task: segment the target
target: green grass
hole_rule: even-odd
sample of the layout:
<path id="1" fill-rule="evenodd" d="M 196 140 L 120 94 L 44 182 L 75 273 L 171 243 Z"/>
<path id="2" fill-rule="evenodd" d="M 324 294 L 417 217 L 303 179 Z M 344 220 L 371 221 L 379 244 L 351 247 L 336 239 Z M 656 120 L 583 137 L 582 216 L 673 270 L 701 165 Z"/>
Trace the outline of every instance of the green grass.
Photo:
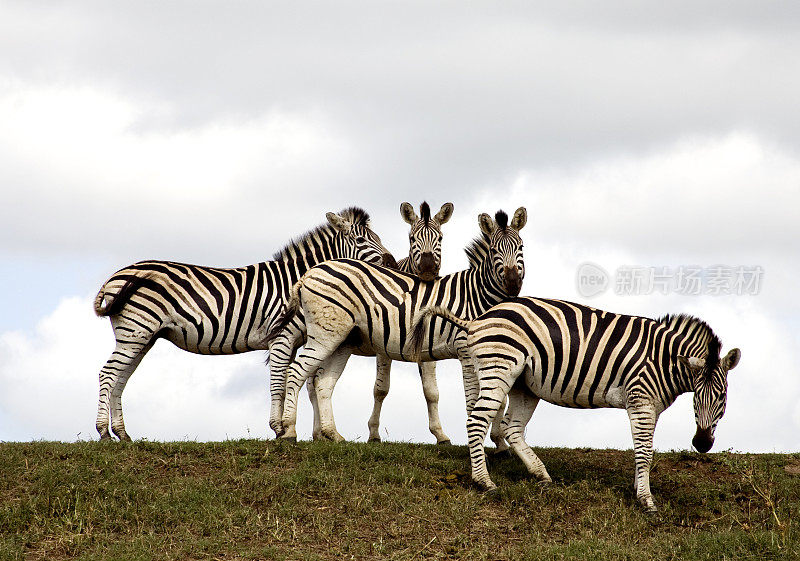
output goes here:
<path id="1" fill-rule="evenodd" d="M 698 454 L 683 452 L 657 454 L 650 482 L 660 513 L 648 516 L 635 504 L 632 451 L 537 449 L 555 482 L 547 487 L 528 479 L 520 461 L 511 457 L 490 461 L 490 472 L 501 491 L 487 496 L 469 482 L 467 448 L 396 443 L 372 444 L 299 443 L 248 440 L 217 443 L 45 443 L 0 443 L 0 559 L 300 559 L 467 559 L 484 560 L 631 559 L 800 559 L 798 516 L 800 509 L 800 455 Z"/>

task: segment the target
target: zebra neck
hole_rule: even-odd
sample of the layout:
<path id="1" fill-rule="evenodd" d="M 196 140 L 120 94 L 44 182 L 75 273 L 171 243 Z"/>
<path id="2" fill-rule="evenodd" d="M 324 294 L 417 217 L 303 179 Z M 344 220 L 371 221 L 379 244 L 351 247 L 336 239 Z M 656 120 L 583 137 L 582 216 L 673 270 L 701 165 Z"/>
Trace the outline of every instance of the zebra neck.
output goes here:
<path id="1" fill-rule="evenodd" d="M 414 274 L 414 271 L 412 270 L 411 263 L 412 261 L 410 255 L 400 260 L 397 264 L 397 270 L 405 273 Z"/>
<path id="2" fill-rule="evenodd" d="M 482 314 L 495 305 L 510 298 L 505 289 L 498 281 L 493 269 L 491 260 L 487 258 L 482 262 L 480 267 L 475 270 L 475 290 L 470 292 L 476 301 L 476 316 Z"/>
<path id="3" fill-rule="evenodd" d="M 493 306 L 508 298 L 503 288 L 499 286 L 491 272 L 490 265 L 487 260 L 479 267 L 466 269 L 441 278 L 439 290 L 449 291 L 459 295 L 457 303 L 459 309 L 451 310 L 464 319 L 473 319 L 484 313 Z"/>
<path id="4" fill-rule="evenodd" d="M 694 391 L 694 381 L 692 373 L 679 362 L 678 356 L 705 358 L 708 353 L 708 346 L 712 335 L 703 329 L 696 330 L 676 329 L 670 326 L 663 326 L 654 333 L 656 353 L 659 346 L 662 348 L 660 361 L 663 377 L 670 382 L 664 392 L 665 403 L 671 403 L 681 394 Z"/>

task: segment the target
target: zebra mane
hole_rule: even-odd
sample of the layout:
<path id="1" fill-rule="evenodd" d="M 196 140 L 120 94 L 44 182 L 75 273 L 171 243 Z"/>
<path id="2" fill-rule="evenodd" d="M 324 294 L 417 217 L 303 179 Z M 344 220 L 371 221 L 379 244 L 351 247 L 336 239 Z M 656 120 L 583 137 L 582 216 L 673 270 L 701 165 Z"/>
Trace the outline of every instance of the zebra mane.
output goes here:
<path id="1" fill-rule="evenodd" d="M 499 229 L 504 230 L 508 227 L 508 215 L 504 211 L 500 210 L 495 213 L 495 220 L 497 224 Z"/>
<path id="2" fill-rule="evenodd" d="M 721 350 L 722 346 L 721 341 L 706 322 L 696 317 L 686 314 L 682 314 L 672 315 L 668 314 L 656 320 L 666 327 L 679 333 L 687 333 L 693 330 L 696 330 L 694 337 L 704 337 L 708 340 L 705 359 L 706 361 L 706 373 L 713 373 L 719 363 Z"/>
<path id="3" fill-rule="evenodd" d="M 489 254 L 490 246 L 490 237 L 481 232 L 481 235 L 473 240 L 465 249 L 469 264 L 469 269 L 477 269 L 485 261 Z"/>
<path id="4" fill-rule="evenodd" d="M 427 226 L 430 220 L 430 208 L 427 202 L 423 201 L 420 207 L 420 217 L 423 221 L 425 226 Z"/>
<path id="5" fill-rule="evenodd" d="M 277 261 L 293 257 L 299 255 L 303 255 L 310 251 L 313 252 L 315 248 L 309 246 L 307 242 L 316 237 L 323 238 L 331 238 L 336 234 L 333 228 L 327 221 L 320 225 L 300 236 L 294 238 L 281 249 L 274 253 L 272 259 Z M 359 207 L 352 206 L 342 210 L 338 213 L 341 217 L 346 219 L 354 225 L 368 227 L 370 226 L 370 216 L 365 210 Z"/>

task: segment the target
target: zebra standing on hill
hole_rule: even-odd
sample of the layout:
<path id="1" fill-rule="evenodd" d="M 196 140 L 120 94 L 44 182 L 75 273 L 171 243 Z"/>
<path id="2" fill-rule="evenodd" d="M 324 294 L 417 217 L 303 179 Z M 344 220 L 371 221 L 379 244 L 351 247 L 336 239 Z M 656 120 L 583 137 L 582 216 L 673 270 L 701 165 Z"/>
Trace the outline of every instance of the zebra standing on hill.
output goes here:
<path id="1" fill-rule="evenodd" d="M 431 219 L 428 204 L 424 201 L 420 208 L 420 214 L 418 218 L 412 206 L 407 203 L 401 204 L 401 214 L 406 222 L 412 226 L 409 235 L 409 256 L 398 262 L 398 270 L 405 272 L 415 274 L 423 281 L 432 281 L 438 276 L 441 265 L 441 245 L 442 237 L 441 226 L 451 219 L 453 208 L 453 203 L 445 203 L 437 214 Z M 451 439 L 443 432 L 438 410 L 439 393 L 436 376 L 436 362 L 419 362 L 418 367 L 428 411 L 429 429 L 436 439 L 438 444 L 449 444 Z M 373 410 L 368 422 L 369 434 L 369 441 L 380 441 L 380 415 L 383 403 L 389 391 L 390 385 L 391 359 L 379 354 L 376 358 L 376 379 L 373 392 L 374 400 Z M 314 429 L 320 429 L 318 419 Z"/>
<path id="2" fill-rule="evenodd" d="M 483 445 L 487 430 L 508 394 L 509 407 L 503 422 L 504 436 L 531 474 L 545 481 L 551 480 L 542 462 L 524 440 L 524 430 L 540 399 L 562 406 L 577 408 L 617 407 L 627 409 L 633 438 L 636 470 L 634 483 L 638 499 L 647 510 L 656 511 L 649 484 L 649 472 L 653 454 L 653 435 L 658 417 L 682 393 L 693 391 L 696 431 L 692 443 L 699 452 L 707 452 L 713 444 L 715 427 L 725 412 L 728 371 L 737 365 L 741 352 L 734 348 L 720 359 L 721 342 L 708 325 L 700 319 L 682 314 L 655 319 L 611 313 L 567 301 L 521 297 L 497 305 L 473 321 L 464 320 L 445 308 L 432 308 L 421 311 L 409 347 L 424 355 L 425 317 L 445 318 L 466 332 L 466 350 L 480 379 L 480 393 L 467 422 L 467 428 L 473 479 L 486 490 L 496 488 L 487 471 Z"/>
<path id="3" fill-rule="evenodd" d="M 438 276 L 441 262 L 442 225 L 450 220 L 453 210 L 453 204 L 448 202 L 444 204 L 436 215 L 431 217 L 429 203 L 423 202 L 420 206 L 420 217 L 416 213 L 411 203 L 405 202 L 400 205 L 401 216 L 411 227 L 409 233 L 409 255 L 398 262 L 397 270 L 419 276 L 421 280 L 432 281 Z M 435 362 L 418 363 L 424 393 L 427 403 L 430 429 L 439 443 L 449 442 L 448 437 L 443 433 L 438 412 L 438 389 L 435 375 Z M 370 419 L 370 440 L 379 441 L 379 423 L 380 407 L 389 390 L 391 359 L 377 355 L 376 360 L 376 379 L 374 391 L 375 409 Z M 272 397 L 270 426 L 278 435 L 282 433 L 281 413 L 284 396 L 284 386 L 271 388 Z M 314 413 L 313 439 L 322 439 L 318 406 L 314 389 L 314 376 L 308 379 L 306 385 Z M 286 354 L 295 350 L 275 345 L 272 350 L 271 361 L 273 368 L 276 362 L 288 364 L 292 357 Z"/>
<path id="4" fill-rule="evenodd" d="M 446 305 L 469 317 L 475 317 L 496 303 L 519 294 L 524 276 L 523 247 L 519 232 L 528 220 L 525 208 L 520 207 L 509 224 L 507 214 L 499 210 L 494 220 L 485 213 L 478 216 L 482 235 L 467 248 L 470 268 L 429 282 L 422 281 L 417 277 L 380 267 L 348 260 L 331 261 L 311 269 L 293 288 L 285 315 L 267 338 L 274 347 L 282 345 L 291 350 L 306 340 L 305 346 L 287 369 L 273 363 L 273 374 L 286 378 L 286 394 L 283 412 L 284 438 L 296 438 L 295 426 L 298 391 L 309 376 L 317 374 L 316 388 L 322 436 L 335 440 L 342 440 L 335 426 L 331 404 L 333 388 L 350 354 L 370 356 L 380 355 L 393 360 L 420 362 L 460 357 L 457 351 L 456 338 L 460 331 L 444 321 L 432 326 L 427 333 L 425 351 L 413 361 L 403 350 L 416 310 L 429 305 Z M 465 394 L 473 398 L 478 394 L 474 380 L 465 368 Z"/>
<path id="5" fill-rule="evenodd" d="M 344 257 L 395 266 L 394 260 L 370 226 L 368 213 L 353 206 L 338 214 L 327 212 L 328 222 L 290 243 L 270 261 L 234 269 L 206 267 L 163 261 L 142 261 L 116 272 L 100 289 L 94 303 L 96 315 L 110 318 L 117 345 L 99 375 L 100 388 L 96 427 L 102 440 L 109 439 L 109 416 L 114 434 L 121 440 L 130 440 L 124 425 L 121 396 L 129 377 L 158 338 L 165 338 L 182 349 L 199 354 L 231 354 L 269 348 L 263 345 L 264 334 L 271 329 L 293 284 L 311 267 L 328 259 Z"/>

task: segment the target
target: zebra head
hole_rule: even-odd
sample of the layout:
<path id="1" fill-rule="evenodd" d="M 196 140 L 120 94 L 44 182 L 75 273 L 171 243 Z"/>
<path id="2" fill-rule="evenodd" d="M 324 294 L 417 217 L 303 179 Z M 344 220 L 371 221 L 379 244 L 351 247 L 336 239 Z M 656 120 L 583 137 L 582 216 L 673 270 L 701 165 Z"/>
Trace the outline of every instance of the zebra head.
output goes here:
<path id="1" fill-rule="evenodd" d="M 717 353 L 703 358 L 679 356 L 679 360 L 692 373 L 694 385 L 694 407 L 697 430 L 692 442 L 693 446 L 701 453 L 705 453 L 713 446 L 715 428 L 725 412 L 727 396 L 727 372 L 738 364 L 741 354 L 740 349 L 732 349 L 724 358 L 720 359 Z"/>
<path id="2" fill-rule="evenodd" d="M 489 256 L 491 262 L 494 275 L 509 297 L 514 297 L 519 294 L 524 276 L 523 245 L 519 232 L 525 225 L 527 220 L 527 213 L 525 207 L 520 207 L 515 213 L 509 225 L 507 213 L 500 211 L 496 212 L 494 221 L 488 214 L 483 213 L 478 217 L 481 230 L 489 239 Z"/>
<path id="3" fill-rule="evenodd" d="M 384 247 L 378 235 L 371 229 L 369 217 L 362 209 L 350 208 L 339 213 L 327 212 L 326 217 L 335 232 L 334 246 L 338 254 L 332 258 L 349 258 L 396 268 L 397 264 L 390 252 Z"/>
<path id="4" fill-rule="evenodd" d="M 412 205 L 405 201 L 400 208 L 401 216 L 411 227 L 409 234 L 409 264 L 412 272 L 422 280 L 427 282 L 433 280 L 438 276 L 441 264 L 441 245 L 442 237 L 441 226 L 450 220 L 452 215 L 453 203 L 445 203 L 433 218 L 430 214 L 430 208 L 426 201 L 420 205 L 420 217 L 417 216 Z"/>

